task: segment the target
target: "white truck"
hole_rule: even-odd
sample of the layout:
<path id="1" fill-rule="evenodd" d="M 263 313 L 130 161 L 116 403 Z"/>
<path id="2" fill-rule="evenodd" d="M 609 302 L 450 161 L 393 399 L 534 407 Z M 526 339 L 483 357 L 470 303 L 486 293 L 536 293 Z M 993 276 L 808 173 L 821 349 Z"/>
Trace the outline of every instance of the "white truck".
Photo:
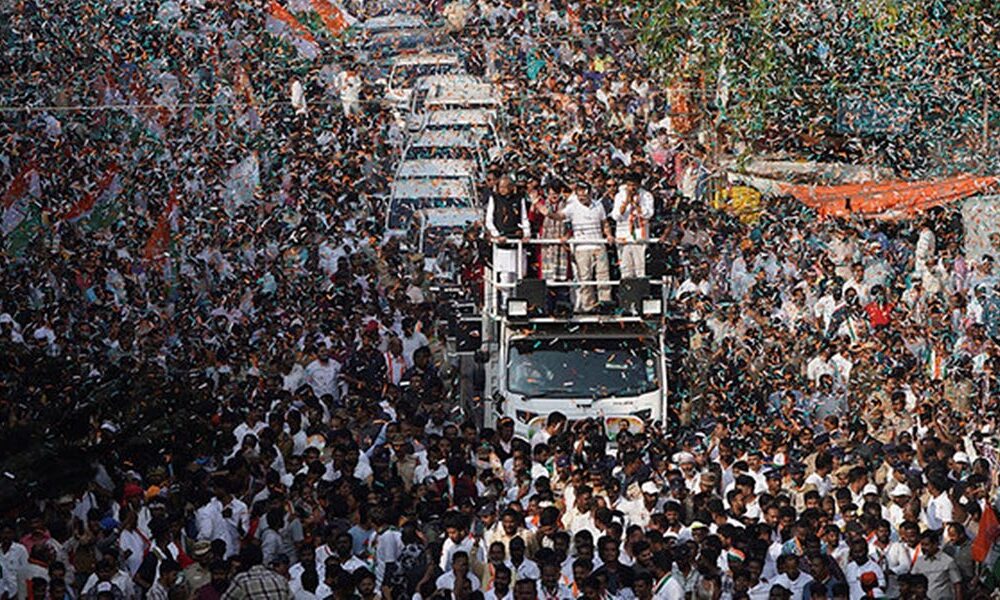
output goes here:
<path id="1" fill-rule="evenodd" d="M 644 430 L 650 423 L 667 419 L 667 375 L 663 315 L 668 285 L 663 280 L 637 279 L 597 282 L 527 280 L 522 270 L 516 283 L 504 283 L 488 268 L 484 278 L 480 363 L 484 363 L 485 377 L 481 408 L 484 426 L 494 427 L 500 416 L 513 418 L 516 433 L 528 439 L 545 424 L 548 415 L 556 410 L 566 415 L 570 422 L 591 418 L 602 425 L 611 444 L 624 431 L 636 433 Z M 576 314 L 551 310 L 549 290 L 575 290 L 582 286 L 602 284 L 612 287 L 617 297 L 619 315 Z M 530 240 L 514 242 L 523 256 L 528 246 L 567 243 L 560 240 Z"/>

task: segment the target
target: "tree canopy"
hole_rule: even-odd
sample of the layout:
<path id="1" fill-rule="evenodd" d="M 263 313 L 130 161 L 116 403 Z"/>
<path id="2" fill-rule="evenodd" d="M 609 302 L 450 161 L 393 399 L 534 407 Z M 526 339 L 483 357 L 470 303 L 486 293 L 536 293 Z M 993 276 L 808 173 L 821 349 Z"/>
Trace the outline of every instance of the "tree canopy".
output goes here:
<path id="1" fill-rule="evenodd" d="M 744 142 L 754 152 L 788 151 L 809 158 L 880 162 L 907 173 L 996 172 L 1000 166 L 995 138 L 1000 126 L 1000 5 L 990 0 L 958 2 L 895 0 L 638 0 L 635 15 L 653 66 L 691 95 L 708 123 L 714 123 L 728 143 Z"/>

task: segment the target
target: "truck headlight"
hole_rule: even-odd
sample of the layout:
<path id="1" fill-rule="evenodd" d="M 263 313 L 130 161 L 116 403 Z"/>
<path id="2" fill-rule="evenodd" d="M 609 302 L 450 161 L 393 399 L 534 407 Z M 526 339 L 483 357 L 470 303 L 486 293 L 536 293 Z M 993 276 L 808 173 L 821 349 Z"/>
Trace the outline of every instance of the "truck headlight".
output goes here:
<path id="1" fill-rule="evenodd" d="M 528 301 L 523 299 L 516 299 L 510 298 L 507 303 L 507 314 L 511 317 L 528 317 Z"/>
<path id="2" fill-rule="evenodd" d="M 531 424 L 529 423 L 539 415 L 539 414 L 528 411 L 517 410 L 516 413 L 518 420 L 525 424 Z"/>

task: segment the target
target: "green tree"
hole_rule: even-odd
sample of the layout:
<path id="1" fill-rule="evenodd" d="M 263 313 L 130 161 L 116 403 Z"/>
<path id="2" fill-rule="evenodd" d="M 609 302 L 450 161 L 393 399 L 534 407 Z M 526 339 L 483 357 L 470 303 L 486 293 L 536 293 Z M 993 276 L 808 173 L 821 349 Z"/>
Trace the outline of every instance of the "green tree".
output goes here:
<path id="1" fill-rule="evenodd" d="M 1000 165 L 996 142 L 984 136 L 988 126 L 995 133 L 1000 123 L 1000 4 L 987 0 L 952 3 L 911 0 L 637 0 L 636 20 L 651 63 L 668 83 L 702 80 L 690 93 L 708 123 L 713 123 L 730 143 L 740 140 L 755 152 L 790 151 L 813 158 L 863 160 L 875 157 L 890 166 L 914 172 L 995 171 Z"/>

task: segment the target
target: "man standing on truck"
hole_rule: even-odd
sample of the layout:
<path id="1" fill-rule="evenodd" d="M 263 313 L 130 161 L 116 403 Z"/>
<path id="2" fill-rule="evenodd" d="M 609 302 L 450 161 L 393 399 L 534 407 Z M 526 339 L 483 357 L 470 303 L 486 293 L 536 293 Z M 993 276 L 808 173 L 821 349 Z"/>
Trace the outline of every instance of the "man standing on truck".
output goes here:
<path id="1" fill-rule="evenodd" d="M 518 262 L 524 259 L 519 254 L 516 246 L 507 242 L 510 240 L 530 238 L 530 227 L 525 197 L 515 186 L 513 181 L 509 175 L 504 175 L 499 179 L 496 189 L 489 192 L 486 213 L 486 225 L 493 242 L 493 268 L 500 283 L 515 283 L 520 270 Z M 504 299 L 508 296 L 509 292 L 505 291 L 501 294 Z"/>
<path id="2" fill-rule="evenodd" d="M 654 200 L 652 194 L 639 186 L 641 175 L 632 172 L 624 185 L 620 187 L 615 197 L 612 217 L 616 223 L 616 236 L 619 241 L 632 242 L 643 242 L 649 238 L 649 221 L 654 213 Z M 646 247 L 645 243 L 626 243 L 619 248 L 621 278 L 638 278 L 645 277 Z"/>
<path id="3" fill-rule="evenodd" d="M 546 216 L 552 215 L 558 218 L 569 220 L 572 227 L 574 241 L 596 242 L 592 244 L 576 244 L 574 248 L 577 281 L 608 281 L 610 277 L 607 253 L 604 242 L 613 244 L 614 240 L 603 205 L 593 201 L 587 185 L 583 183 L 578 183 L 574 192 L 568 199 L 566 206 L 559 211 L 553 212 L 546 206 L 538 207 L 539 212 Z M 586 284 L 578 289 L 576 300 L 576 311 L 581 312 L 592 312 L 597 306 L 594 287 L 598 288 L 596 294 L 601 304 L 608 305 L 611 301 L 611 291 L 608 285 L 597 286 Z"/>

